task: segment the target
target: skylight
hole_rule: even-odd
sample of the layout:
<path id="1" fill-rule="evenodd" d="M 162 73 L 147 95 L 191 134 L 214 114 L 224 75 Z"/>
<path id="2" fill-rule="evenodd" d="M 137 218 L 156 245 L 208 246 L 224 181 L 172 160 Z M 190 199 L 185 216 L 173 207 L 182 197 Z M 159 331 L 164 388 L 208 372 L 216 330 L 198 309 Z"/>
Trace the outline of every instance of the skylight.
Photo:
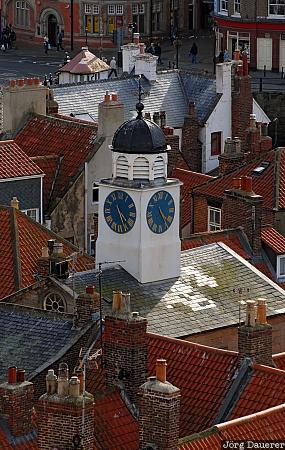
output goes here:
<path id="1" fill-rule="evenodd" d="M 267 161 L 262 162 L 258 167 L 257 167 L 252 170 L 252 175 L 256 175 L 257 176 L 263 173 L 269 165 L 270 163 Z"/>

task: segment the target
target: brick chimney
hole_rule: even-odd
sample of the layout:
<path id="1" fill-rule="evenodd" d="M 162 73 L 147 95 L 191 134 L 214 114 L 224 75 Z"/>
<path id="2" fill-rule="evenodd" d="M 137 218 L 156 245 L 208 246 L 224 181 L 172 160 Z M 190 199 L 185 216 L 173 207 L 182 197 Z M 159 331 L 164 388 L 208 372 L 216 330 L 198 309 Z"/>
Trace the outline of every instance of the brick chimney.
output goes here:
<path id="1" fill-rule="evenodd" d="M 256 121 L 256 117 L 253 113 L 250 116 L 250 126 L 246 130 L 247 150 L 249 153 L 246 158 L 249 160 L 253 159 L 258 156 L 262 153 L 268 151 L 272 149 L 272 138 L 268 136 L 268 129 L 267 124 L 263 124 Z"/>
<path id="2" fill-rule="evenodd" d="M 191 170 L 198 172 L 202 172 L 202 146 L 199 140 L 199 132 L 200 128 L 195 106 L 195 102 L 189 102 L 188 111 L 188 115 L 184 119 L 184 123 L 182 129 L 182 140 L 181 151 Z"/>
<path id="3" fill-rule="evenodd" d="M 58 104 L 54 99 L 54 94 L 52 89 L 48 89 L 47 93 L 46 106 L 46 114 L 49 115 L 53 115 L 58 114 L 58 110 L 59 108 Z"/>
<path id="4" fill-rule="evenodd" d="M 117 93 L 109 93 L 107 90 L 104 99 L 98 106 L 98 137 L 112 138 L 115 132 L 118 128 L 124 121 L 124 108 L 123 103 L 119 102 Z"/>
<path id="5" fill-rule="evenodd" d="M 179 148 L 179 137 L 178 135 L 174 135 L 174 130 L 172 127 L 166 126 L 162 129 L 165 135 L 166 141 L 167 146 L 171 146 L 170 147 L 167 152 L 168 152 L 168 163 L 167 167 L 168 171 L 168 175 L 170 175 L 175 167 L 176 167 L 177 161 L 178 156 L 180 151 Z"/>
<path id="6" fill-rule="evenodd" d="M 33 396 L 34 390 L 32 382 L 25 381 L 25 371 L 11 366 L 8 370 L 8 377 L 7 382 L 0 384 L 0 413 L 2 417 L 4 417 L 7 422 L 13 437 L 23 436 L 31 433 L 34 429 L 32 421 L 33 401 Z"/>
<path id="7" fill-rule="evenodd" d="M 240 137 L 242 144 L 242 149 L 246 154 L 249 150 L 247 140 L 247 129 L 250 125 L 250 115 L 252 114 L 253 102 L 250 79 L 248 72 L 248 66 L 247 55 L 243 53 L 242 60 L 242 67 L 238 61 L 234 66 L 233 77 L 232 102 L 232 136 L 236 136 Z"/>
<path id="8" fill-rule="evenodd" d="M 95 290 L 94 286 L 86 286 L 85 293 L 81 293 L 75 300 L 76 307 L 75 305 L 76 310 L 74 318 L 74 327 L 79 328 L 83 327 L 92 320 L 94 315 L 99 312 L 100 295 Z"/>
<path id="9" fill-rule="evenodd" d="M 72 376 L 69 380 L 68 368 L 66 364 L 60 364 L 58 374 L 58 378 L 54 373 L 53 369 L 50 369 L 46 377 L 46 393 L 40 397 L 37 404 L 38 440 L 39 449 L 43 450 L 56 448 L 60 449 L 79 448 L 83 450 L 90 450 L 94 445 L 94 399 L 92 395 L 86 392 L 81 393 L 80 386 L 80 381 L 77 376 Z"/>
<path id="10" fill-rule="evenodd" d="M 178 450 L 179 428 L 180 406 L 180 390 L 167 381 L 166 372 L 166 360 L 162 359 L 158 359 L 156 365 L 156 375 L 149 378 L 147 382 L 140 386 L 139 391 L 139 403 L 140 415 L 139 419 L 140 433 L 140 449 L 145 450 L 151 448 L 167 450 Z"/>
<path id="11" fill-rule="evenodd" d="M 237 168 L 241 165 L 244 160 L 244 155 L 241 150 L 241 141 L 237 136 L 233 139 L 229 137 L 225 140 L 224 153 L 219 156 L 219 175 L 223 175 Z"/>
<path id="12" fill-rule="evenodd" d="M 257 307 L 255 301 L 251 300 L 247 301 L 246 310 L 246 317 L 245 324 L 239 327 L 238 332 L 238 347 L 239 359 L 240 361 L 246 357 L 252 358 L 254 362 L 265 365 L 274 366 L 272 358 L 272 326 L 267 323 L 266 312 L 266 300 L 262 298 L 257 300 Z"/>
<path id="13" fill-rule="evenodd" d="M 115 291 L 113 294 L 113 301 L 112 312 L 105 317 L 104 346 L 104 357 L 107 383 L 107 387 L 112 387 L 116 386 L 122 388 L 130 398 L 131 402 L 137 404 L 137 394 L 139 386 L 146 380 L 147 372 L 147 337 L 146 332 L 147 324 L 147 320 L 140 317 L 137 312 L 130 313 L 130 295 Z"/>
<path id="14" fill-rule="evenodd" d="M 252 177 L 244 176 L 240 178 L 233 179 L 233 185 L 232 189 L 225 191 L 222 209 L 222 229 L 235 228 L 239 226 L 243 227 L 251 246 L 253 252 L 256 256 L 260 256 L 261 252 L 261 235 L 262 215 L 263 197 L 254 193 L 252 186 Z"/>

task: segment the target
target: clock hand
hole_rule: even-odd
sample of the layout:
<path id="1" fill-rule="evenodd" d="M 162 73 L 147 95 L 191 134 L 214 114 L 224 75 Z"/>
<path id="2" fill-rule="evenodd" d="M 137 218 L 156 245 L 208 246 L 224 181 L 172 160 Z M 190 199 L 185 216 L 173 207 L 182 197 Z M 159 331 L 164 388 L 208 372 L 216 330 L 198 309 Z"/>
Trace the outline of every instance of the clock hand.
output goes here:
<path id="1" fill-rule="evenodd" d="M 120 217 L 120 219 L 123 225 L 124 225 L 123 222 L 123 221 L 126 222 L 126 218 L 125 217 L 121 212 L 118 206 L 116 205 L 117 210 Z"/>
<path id="2" fill-rule="evenodd" d="M 165 225 L 166 227 L 167 225 L 166 218 L 160 207 L 159 208 L 159 212 L 164 221 Z"/>

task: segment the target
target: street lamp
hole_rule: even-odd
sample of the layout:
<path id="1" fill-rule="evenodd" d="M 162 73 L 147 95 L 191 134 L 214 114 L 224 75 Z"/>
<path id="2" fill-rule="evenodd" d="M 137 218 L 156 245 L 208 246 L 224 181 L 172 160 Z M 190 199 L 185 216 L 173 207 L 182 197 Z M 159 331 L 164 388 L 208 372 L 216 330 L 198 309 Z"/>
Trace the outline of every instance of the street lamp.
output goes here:
<path id="1" fill-rule="evenodd" d="M 85 30 L 85 42 L 86 48 L 88 46 L 87 37 L 88 31 L 88 27 L 86 27 Z"/>

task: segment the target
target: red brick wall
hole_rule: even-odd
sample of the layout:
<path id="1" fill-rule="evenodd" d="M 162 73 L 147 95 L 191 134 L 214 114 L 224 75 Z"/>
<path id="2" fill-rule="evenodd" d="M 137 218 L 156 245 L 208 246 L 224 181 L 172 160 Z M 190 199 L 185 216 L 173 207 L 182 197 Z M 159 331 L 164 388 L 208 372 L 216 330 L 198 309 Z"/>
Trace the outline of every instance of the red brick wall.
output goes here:
<path id="1" fill-rule="evenodd" d="M 179 154 L 179 136 L 177 135 L 167 135 L 165 136 L 166 140 L 166 145 L 170 145 L 171 149 L 168 152 L 168 175 L 170 175 L 172 171 L 176 166 L 177 160 L 177 158 Z"/>
<path id="2" fill-rule="evenodd" d="M 239 359 L 241 360 L 246 357 L 252 358 L 255 362 L 260 364 L 272 366 L 273 365 L 272 358 L 272 327 L 269 325 L 257 325 L 253 328 L 245 325 L 239 328 L 238 333 L 238 343 Z"/>
<path id="3" fill-rule="evenodd" d="M 197 195 L 194 195 L 194 217 L 192 217 L 192 220 L 194 224 L 194 233 L 208 232 L 208 206 L 206 197 Z"/>
<path id="4" fill-rule="evenodd" d="M 198 172 L 202 172 L 202 146 L 198 140 L 199 132 L 200 126 L 199 128 L 198 120 L 196 116 L 187 116 L 184 120 L 184 124 L 182 130 L 182 140 L 181 151 L 191 170 Z"/>
<path id="5" fill-rule="evenodd" d="M 104 356 L 107 384 L 109 388 L 123 383 L 124 387 L 132 402 L 137 402 L 137 394 L 139 386 L 145 382 L 147 374 L 147 340 L 146 333 L 147 323 L 146 319 L 139 318 L 135 319 L 132 318 L 126 319 L 107 316 L 105 320 L 104 345 Z"/>
<path id="6" fill-rule="evenodd" d="M 143 386 L 140 390 L 139 395 L 140 419 L 139 417 L 140 427 L 140 448 L 144 449 L 148 447 L 149 444 L 155 444 L 157 449 L 166 450 L 177 450 L 178 446 L 179 430 L 180 392 L 179 391 L 172 394 L 168 394 L 160 391 L 155 392 L 146 388 Z"/>

